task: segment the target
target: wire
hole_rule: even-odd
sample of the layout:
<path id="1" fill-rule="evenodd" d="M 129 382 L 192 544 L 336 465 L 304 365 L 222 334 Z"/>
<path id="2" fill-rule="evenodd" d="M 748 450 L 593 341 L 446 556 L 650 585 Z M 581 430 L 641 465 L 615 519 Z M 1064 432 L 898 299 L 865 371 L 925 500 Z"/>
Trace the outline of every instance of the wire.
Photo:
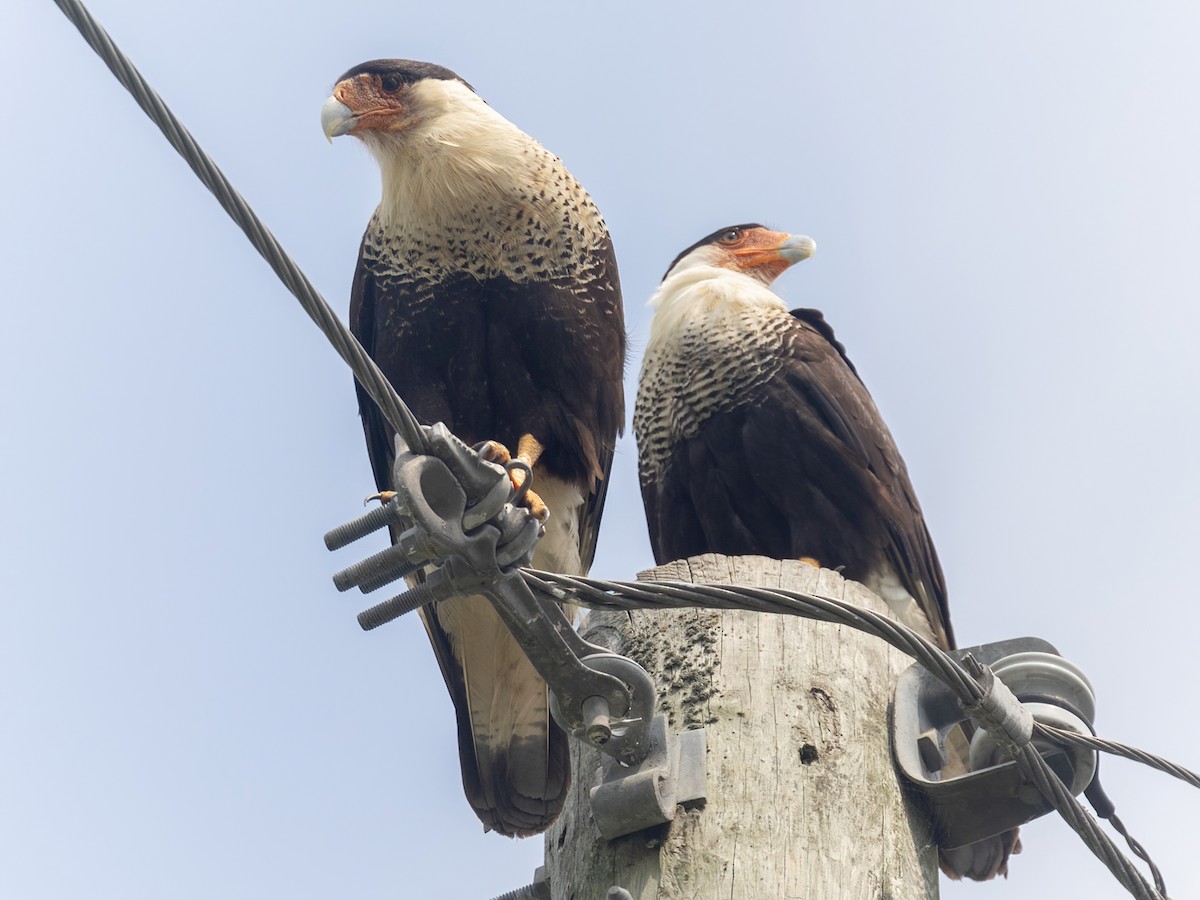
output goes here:
<path id="1" fill-rule="evenodd" d="M 78 0 L 53 0 L 236 223 L 335 348 L 390 423 L 414 451 L 425 452 L 429 447 L 419 422 L 378 367 L 267 228 L 139 72 Z M 788 614 L 847 625 L 880 638 L 913 657 L 954 690 L 965 706 L 977 706 L 983 690 L 963 667 L 927 639 L 884 616 L 829 598 L 797 592 L 726 586 L 658 583 L 636 584 L 569 577 L 526 569 L 523 574 L 530 587 L 561 599 L 569 591 L 582 605 L 615 608 L 676 608 L 697 606 Z M 1160 900 L 1164 896 L 1155 890 L 1084 810 L 1030 742 L 1015 750 L 1016 763 L 1130 893 L 1142 900 Z M 1194 773 L 1120 744 L 1098 748 L 1147 763 L 1196 784 Z M 1043 728 L 1051 738 L 1068 740 L 1053 729 Z"/>
<path id="2" fill-rule="evenodd" d="M 951 688 L 965 706 L 977 706 L 983 691 L 965 668 L 929 640 L 889 618 L 833 598 L 799 592 L 734 586 L 700 585 L 678 582 L 617 582 L 569 576 L 527 569 L 522 574 L 531 588 L 561 600 L 570 598 L 586 607 L 616 609 L 654 609 L 703 607 L 794 615 L 846 625 L 879 637 L 910 655 Z M 1166 894 L 1155 889 L 1075 798 L 1031 742 L 1018 747 L 1013 757 L 1024 775 L 1052 803 L 1061 816 L 1129 892 L 1140 900 L 1163 900 Z M 1037 726 L 1047 738 L 1056 739 L 1058 730 Z M 1140 759 L 1139 752 L 1123 747 L 1131 758 Z M 1104 742 L 1113 753 L 1119 745 Z M 1157 883 L 1162 883 L 1156 868 L 1152 866 Z"/>
<path id="3" fill-rule="evenodd" d="M 973 678 L 955 661 L 929 640 L 884 615 L 830 598 L 797 592 L 737 586 L 697 585 L 679 582 L 613 582 L 528 569 L 522 572 L 531 588 L 553 595 L 565 588 L 585 606 L 626 609 L 637 608 L 651 609 L 693 607 L 699 606 L 796 615 L 849 626 L 881 638 L 920 662 L 973 705 L 981 699 L 982 691 Z"/>
<path id="4" fill-rule="evenodd" d="M 384 416 L 413 450 L 424 452 L 428 449 L 425 434 L 415 416 L 361 345 L 216 165 L 79 0 L 53 0 L 98 55 L 231 217 L 324 334 L 380 409 Z"/>
<path id="5" fill-rule="evenodd" d="M 1089 735 L 1085 735 L 1051 726 L 1037 723 L 1035 729 L 1051 740 L 1061 743 L 1084 747 L 1105 752 L 1147 765 L 1180 779 L 1194 787 L 1200 788 L 1200 775 L 1192 771 L 1155 755 L 1127 745 Z"/>
<path id="6" fill-rule="evenodd" d="M 1132 852 L 1146 863 L 1150 869 L 1157 891 L 1165 897 L 1167 892 L 1164 880 L 1159 869 L 1142 845 L 1129 833 L 1125 825 L 1114 813 L 1106 817 L 1113 826 L 1125 839 Z"/>

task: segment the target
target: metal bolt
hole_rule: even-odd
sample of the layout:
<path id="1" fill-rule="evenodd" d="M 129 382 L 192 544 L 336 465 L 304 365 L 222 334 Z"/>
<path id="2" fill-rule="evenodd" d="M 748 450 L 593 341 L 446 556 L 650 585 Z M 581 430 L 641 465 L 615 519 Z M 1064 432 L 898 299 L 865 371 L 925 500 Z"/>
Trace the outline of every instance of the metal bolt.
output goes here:
<path id="1" fill-rule="evenodd" d="M 422 606 L 444 599 L 453 590 L 445 583 L 434 585 L 424 582 L 401 594 L 360 613 L 357 618 L 361 628 L 365 631 L 370 631 Z"/>
<path id="2" fill-rule="evenodd" d="M 403 518 L 404 512 L 398 498 L 394 499 L 362 516 L 335 528 L 325 535 L 324 542 L 330 551 L 339 549 L 367 535 Z"/>
<path id="3" fill-rule="evenodd" d="M 375 576 L 363 579 L 358 585 L 359 590 L 365 595 L 414 573 L 423 567 L 424 563 L 407 561 L 393 569 L 382 572 Z"/>
<path id="4" fill-rule="evenodd" d="M 583 702 L 582 707 L 585 735 L 588 742 L 594 746 L 603 745 L 611 739 L 612 733 L 609 705 L 603 697 L 597 696 L 587 697 Z"/>
<path id="5" fill-rule="evenodd" d="M 493 900 L 551 900 L 550 885 L 545 873 L 545 867 L 540 865 L 535 872 L 534 879 L 532 883 L 493 898 Z"/>
<path id="6" fill-rule="evenodd" d="M 408 542 L 402 541 L 376 553 L 334 574 L 333 581 L 336 588 L 340 591 L 346 591 L 365 582 L 378 582 L 378 587 L 411 573 L 420 565 L 413 565 L 412 555 L 413 549 Z M 401 570 L 408 566 L 407 571 Z"/>
<path id="7" fill-rule="evenodd" d="M 493 900 L 536 900 L 537 896 L 534 884 L 529 884 L 493 898 Z"/>

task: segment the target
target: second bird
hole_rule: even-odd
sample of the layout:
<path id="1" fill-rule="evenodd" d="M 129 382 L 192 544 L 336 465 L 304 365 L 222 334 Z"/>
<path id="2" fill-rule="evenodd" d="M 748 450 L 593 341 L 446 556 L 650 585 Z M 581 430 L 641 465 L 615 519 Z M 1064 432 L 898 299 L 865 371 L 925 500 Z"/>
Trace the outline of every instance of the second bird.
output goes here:
<path id="1" fill-rule="evenodd" d="M 840 571 L 879 594 L 905 623 L 934 637 L 943 648 L 953 646 L 942 572 L 903 461 L 869 393 L 821 313 L 807 308 L 790 311 L 769 285 L 792 264 L 810 257 L 816 247 L 811 239 L 774 232 L 754 223 L 722 228 L 682 252 L 671 265 L 651 303 L 654 309 L 634 415 L 642 492 L 656 561 L 660 563 L 708 552 L 805 559 Z"/>
<path id="2" fill-rule="evenodd" d="M 592 560 L 615 442 L 622 428 L 625 335 L 616 263 L 605 223 L 588 194 L 553 154 L 489 107 L 462 78 L 441 66 L 405 60 L 376 60 L 342 74 L 321 113 L 326 136 L 354 135 L 375 155 L 382 173 L 382 199 L 363 237 L 351 301 L 351 329 L 417 415 L 426 422 L 442 421 L 468 444 L 496 439 L 533 467 L 534 486 L 549 511 L 546 534 L 536 549 L 534 565 L 569 574 L 585 574 Z M 557 817 L 570 782 L 566 737 L 548 715 L 547 689 L 485 597 L 447 599 L 422 615 L 457 712 L 461 766 L 467 798 L 487 829 L 518 836 L 541 832 Z M 380 490 L 390 489 L 394 434 L 371 399 L 359 388 L 359 404 L 375 479 Z"/>
<path id="3" fill-rule="evenodd" d="M 723 228 L 686 249 L 673 262 L 651 302 L 654 310 L 634 415 L 642 493 L 656 562 L 661 563 L 709 552 L 804 560 L 839 571 L 881 596 L 901 621 L 947 649 L 955 647 L 942 571 L 903 460 L 868 391 L 820 311 L 791 309 L 769 287 L 789 266 L 812 255 L 814 241 L 748 224 Z M 1006 872 L 1008 857 L 1019 845 L 1015 828 L 979 842 L 939 853 L 942 868 L 949 876 L 985 880 Z M 965 742 L 955 745 L 945 771 L 966 771 Z"/>

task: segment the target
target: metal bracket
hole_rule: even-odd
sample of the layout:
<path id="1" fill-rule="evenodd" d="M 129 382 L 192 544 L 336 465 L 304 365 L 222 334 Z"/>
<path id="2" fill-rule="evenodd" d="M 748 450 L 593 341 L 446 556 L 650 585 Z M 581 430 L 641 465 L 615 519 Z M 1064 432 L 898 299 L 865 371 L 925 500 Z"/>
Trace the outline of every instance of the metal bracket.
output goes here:
<path id="1" fill-rule="evenodd" d="M 900 772 L 923 795 L 931 810 L 936 842 L 943 848 L 960 847 L 998 834 L 1052 811 L 1054 806 L 1034 786 L 1023 779 L 1015 761 L 1001 754 L 985 730 L 975 727 L 959 703 L 957 695 L 919 664 L 902 673 L 896 685 L 893 708 L 893 749 Z M 1090 685 L 1079 670 L 1061 657 L 1050 643 L 1030 636 L 950 652 L 961 661 L 969 655 L 992 670 L 1038 720 L 1090 734 L 1094 708 Z M 1087 787 L 1096 772 L 1095 751 L 1043 744 L 1035 739 L 1035 745 L 1052 769 L 1076 795 Z M 970 772 L 947 773 L 947 740 L 963 740 L 970 735 Z"/>
<path id="2" fill-rule="evenodd" d="M 484 460 L 440 423 L 427 428 L 428 454 L 415 454 L 397 437 L 393 477 L 396 496 L 383 511 L 376 510 L 327 534 L 325 543 L 333 550 L 384 526 L 405 529 L 389 548 L 334 575 L 335 586 L 344 591 L 356 586 L 365 593 L 424 569 L 426 581 L 360 614 L 359 622 L 368 631 L 422 606 L 455 596 L 479 594 L 487 597 L 552 692 L 552 714 L 567 732 L 590 743 L 625 766 L 642 761 L 649 747 L 648 728 L 654 712 L 655 686 L 646 672 L 634 662 L 581 639 L 554 598 L 531 591 L 518 570 L 529 563 L 542 528 L 526 509 L 512 504 L 515 492 L 505 468 Z"/>
<path id="3" fill-rule="evenodd" d="M 653 718 L 649 731 L 649 747 L 645 759 L 634 767 L 626 768 L 614 763 L 609 764 L 598 785 L 590 790 L 593 818 L 602 835 L 609 840 L 671 821 L 678 805 L 704 800 L 706 795 L 706 739 L 703 727 L 676 734 L 668 733 L 666 717 L 658 715 Z"/>

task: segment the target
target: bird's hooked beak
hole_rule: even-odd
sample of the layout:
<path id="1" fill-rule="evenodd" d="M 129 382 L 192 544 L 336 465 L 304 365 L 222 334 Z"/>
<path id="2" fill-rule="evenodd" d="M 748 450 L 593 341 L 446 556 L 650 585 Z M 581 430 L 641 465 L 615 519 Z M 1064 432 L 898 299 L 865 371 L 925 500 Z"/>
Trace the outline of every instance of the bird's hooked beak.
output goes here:
<path id="1" fill-rule="evenodd" d="M 748 232 L 745 244 L 730 251 L 735 268 L 769 285 L 789 267 L 812 256 L 815 251 L 815 242 L 809 236 L 795 235 L 759 228 Z"/>
<path id="2" fill-rule="evenodd" d="M 323 105 L 321 111 L 321 122 L 324 133 L 331 144 L 334 137 L 341 136 L 351 132 L 358 123 L 358 118 L 350 108 L 335 96 L 330 96 Z"/>
<path id="3" fill-rule="evenodd" d="M 322 107 L 321 118 L 323 130 L 328 139 L 347 134 L 362 138 L 366 133 L 385 134 L 401 131 L 411 124 L 406 92 L 399 89 L 390 92 L 384 89 L 378 77 L 364 73 L 339 81 Z"/>
<path id="4" fill-rule="evenodd" d="M 789 235 L 778 247 L 778 255 L 789 264 L 794 264 L 810 258 L 815 253 L 816 245 L 813 239 L 804 235 Z"/>

